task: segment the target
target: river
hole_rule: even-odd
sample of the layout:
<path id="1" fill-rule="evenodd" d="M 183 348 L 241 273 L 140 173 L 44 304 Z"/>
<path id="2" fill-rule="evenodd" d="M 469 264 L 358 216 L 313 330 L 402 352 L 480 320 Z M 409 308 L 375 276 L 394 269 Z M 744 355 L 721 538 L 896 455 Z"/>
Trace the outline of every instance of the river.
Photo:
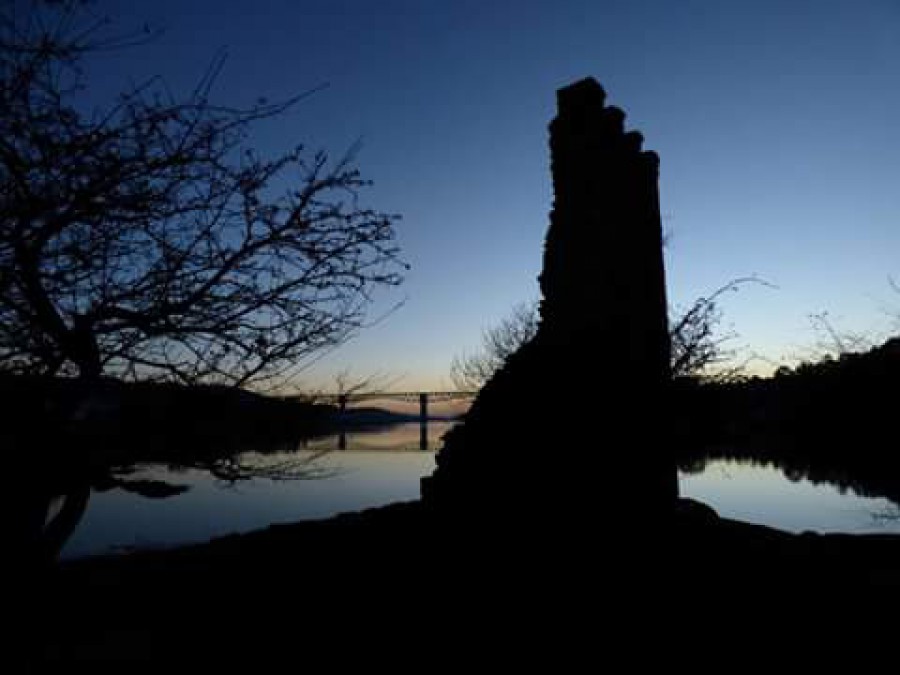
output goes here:
<path id="1" fill-rule="evenodd" d="M 436 447 L 453 422 L 431 422 L 428 426 L 428 450 L 420 449 L 420 425 L 408 424 L 347 434 L 343 441 L 336 435 L 301 443 L 294 452 L 262 455 L 247 453 L 240 457 L 239 470 L 214 474 L 205 469 L 147 465 L 138 466 L 125 475 L 120 486 L 93 491 L 80 522 L 62 549 L 61 558 L 174 546 L 256 529 L 275 523 L 321 518 L 341 513 L 419 497 L 419 479 L 433 471 Z M 743 460 L 714 459 L 679 475 L 681 495 L 706 502 L 722 516 L 769 525 L 794 532 L 809 530 L 821 532 L 887 532 L 900 534 L 900 507 L 886 498 L 857 495 L 855 491 L 792 474 L 790 478 L 777 468 Z M 166 490 L 124 489 L 129 485 L 167 485 Z"/>

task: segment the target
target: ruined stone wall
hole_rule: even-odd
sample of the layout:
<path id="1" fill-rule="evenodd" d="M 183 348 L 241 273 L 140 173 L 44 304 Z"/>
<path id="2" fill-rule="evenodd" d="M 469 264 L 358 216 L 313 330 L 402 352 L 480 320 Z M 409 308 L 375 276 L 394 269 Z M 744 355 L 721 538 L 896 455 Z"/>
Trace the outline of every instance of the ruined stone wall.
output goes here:
<path id="1" fill-rule="evenodd" d="M 605 105 L 605 92 L 594 79 L 584 79 L 558 91 L 558 116 L 550 123 L 550 144 L 554 199 L 546 241 L 540 285 L 543 296 L 541 330 L 550 341 L 564 343 L 580 342 L 587 332 L 610 342 L 605 347 L 628 350 L 632 361 L 646 365 L 649 372 L 660 374 L 668 368 L 669 354 L 658 189 L 659 159 L 655 153 L 642 151 L 643 136 L 637 131 L 624 132 L 625 114 L 618 108 Z"/>
<path id="2" fill-rule="evenodd" d="M 541 321 L 536 337 L 511 357 L 479 393 L 466 419 L 449 434 L 439 454 L 435 474 L 423 482 L 423 498 L 445 511 L 476 514 L 477 519 L 527 512 L 533 517 L 556 512 L 597 512 L 636 497 L 640 510 L 653 509 L 677 496 L 675 464 L 665 451 L 665 393 L 669 378 L 669 349 L 658 193 L 658 156 L 642 150 L 640 133 L 624 131 L 624 112 L 605 104 L 605 92 L 594 79 L 584 79 L 558 91 L 558 115 L 550 125 L 551 168 L 554 196 L 541 276 Z"/>

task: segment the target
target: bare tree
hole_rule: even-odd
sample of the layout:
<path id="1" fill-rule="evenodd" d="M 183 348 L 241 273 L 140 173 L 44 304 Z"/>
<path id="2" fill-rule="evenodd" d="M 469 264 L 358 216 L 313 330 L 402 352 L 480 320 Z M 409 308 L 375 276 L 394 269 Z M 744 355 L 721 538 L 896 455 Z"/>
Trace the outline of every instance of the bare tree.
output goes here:
<path id="1" fill-rule="evenodd" d="M 890 312 L 891 316 L 892 316 L 895 330 L 900 331 L 900 307 L 895 306 Z M 900 295 L 900 283 L 893 277 L 889 275 L 888 280 L 889 285 L 893 291 Z"/>
<path id="2" fill-rule="evenodd" d="M 741 374 L 742 367 L 733 363 L 736 353 L 727 346 L 736 336 L 733 332 L 722 332 L 721 325 L 723 314 L 718 302 L 726 293 L 735 291 L 749 283 L 770 284 L 755 277 L 745 277 L 732 280 L 707 296 L 696 299 L 687 310 L 670 319 L 671 360 L 673 377 L 698 376 L 719 380 L 733 379 Z M 457 389 L 473 391 L 480 389 L 509 356 L 536 334 L 539 323 L 538 301 L 517 305 L 510 315 L 494 326 L 483 331 L 481 347 L 478 351 L 455 357 L 451 364 L 451 378 Z"/>
<path id="3" fill-rule="evenodd" d="M 223 68 L 217 59 L 192 93 L 178 101 L 157 78 L 129 89 L 107 108 L 84 112 L 86 57 L 140 44 L 141 36 L 107 37 L 106 23 L 94 16 L 84 1 L 64 1 L 5 4 L 0 11 L 0 368 L 16 372 L 77 375 L 88 379 L 107 373 L 125 378 L 245 384 L 281 377 L 317 353 L 345 341 L 362 326 L 373 289 L 400 284 L 402 270 L 393 227 L 396 217 L 359 206 L 356 193 L 368 185 L 353 166 L 354 152 L 333 163 L 321 152 L 309 155 L 301 145 L 270 159 L 245 146 L 254 123 L 280 115 L 303 97 L 237 109 L 210 103 L 210 88 Z M 291 185 L 280 195 L 275 185 Z"/>
<path id="4" fill-rule="evenodd" d="M 389 391 L 396 386 L 399 381 L 403 379 L 404 375 L 392 375 L 377 370 L 366 375 L 357 375 L 349 368 L 344 368 L 333 375 L 333 384 L 330 388 L 325 386 L 306 390 L 294 396 L 312 403 L 333 403 L 335 398 L 349 400 L 355 397 L 375 394 Z"/>
<path id="5" fill-rule="evenodd" d="M 672 373 L 674 377 L 698 376 L 719 381 L 726 381 L 741 376 L 744 367 L 734 362 L 737 353 L 727 345 L 738 336 L 732 331 L 723 331 L 721 325 L 723 314 L 719 302 L 726 293 L 738 291 L 743 286 L 753 283 L 773 287 L 770 283 L 752 276 L 734 279 L 713 291 L 710 295 L 698 298 L 681 314 L 676 313 L 670 320 L 670 333 Z"/>
<path id="6" fill-rule="evenodd" d="M 811 348 L 808 360 L 816 361 L 832 359 L 838 359 L 843 355 L 867 351 L 873 348 L 878 340 L 875 336 L 859 332 L 838 329 L 828 311 L 821 312 L 810 314 L 808 318 L 813 329 L 820 337 Z"/>
<path id="7" fill-rule="evenodd" d="M 537 331 L 539 323 L 539 302 L 533 301 L 516 305 L 508 316 L 504 318 L 495 326 L 483 330 L 481 346 L 478 351 L 456 356 L 451 363 L 450 372 L 451 380 L 456 388 L 461 391 L 475 391 L 481 388 L 490 378 L 517 349 L 533 338 Z"/>

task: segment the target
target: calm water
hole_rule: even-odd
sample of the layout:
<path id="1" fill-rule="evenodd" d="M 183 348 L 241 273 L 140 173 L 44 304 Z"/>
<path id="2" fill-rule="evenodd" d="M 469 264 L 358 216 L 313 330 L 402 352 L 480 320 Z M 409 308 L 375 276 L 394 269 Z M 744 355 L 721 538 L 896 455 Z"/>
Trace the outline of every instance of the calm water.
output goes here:
<path id="1" fill-rule="evenodd" d="M 679 481 L 681 494 L 709 504 L 723 517 L 768 525 L 793 532 L 809 530 L 821 532 L 870 533 L 900 533 L 900 507 L 886 499 L 858 496 L 851 490 L 843 490 L 835 486 L 823 483 L 816 484 L 806 479 L 790 480 L 777 467 L 761 466 L 748 461 L 716 460 L 708 463 L 700 474 L 680 474 Z"/>
<path id="2" fill-rule="evenodd" d="M 182 488 L 178 495 L 150 498 L 117 488 L 92 494 L 82 520 L 62 550 L 62 557 L 69 558 L 101 553 L 171 546 L 264 527 L 272 523 L 312 519 L 419 497 L 419 479 L 434 470 L 434 451 L 451 423 L 429 423 L 429 450 L 420 450 L 420 425 L 408 424 L 377 431 L 348 434 L 345 450 L 339 450 L 338 436 L 316 440 L 289 454 L 241 457 L 244 465 L 258 468 L 263 476 L 231 482 L 218 479 L 201 469 L 172 470 L 158 466 L 143 466 L 127 477 L 129 481 L 152 480 Z M 766 524 L 792 531 L 900 532 L 899 508 L 888 500 L 861 497 L 826 484 L 815 485 L 807 480 L 789 480 L 777 469 L 734 460 L 710 461 L 701 473 L 680 475 L 681 494 L 709 503 L 722 516 Z M 298 476 L 290 480 L 267 478 L 265 474 Z"/>

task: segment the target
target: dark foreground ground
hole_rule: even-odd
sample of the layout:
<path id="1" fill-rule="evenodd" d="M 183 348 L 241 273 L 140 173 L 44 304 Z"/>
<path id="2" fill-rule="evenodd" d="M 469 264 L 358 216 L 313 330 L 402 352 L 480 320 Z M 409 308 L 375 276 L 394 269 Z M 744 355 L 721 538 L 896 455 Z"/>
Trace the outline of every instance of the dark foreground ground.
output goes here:
<path id="1" fill-rule="evenodd" d="M 761 630 L 803 612 L 806 622 L 823 606 L 835 621 L 847 620 L 843 608 L 883 607 L 893 612 L 900 595 L 900 537 L 796 535 L 719 518 L 705 506 L 682 499 L 674 515 L 625 530 L 582 518 L 517 527 L 511 513 L 466 523 L 432 513 L 418 501 L 320 521 L 284 525 L 176 550 L 79 561 L 48 570 L 13 575 L 16 625 L 11 656 L 46 672 L 63 672 L 77 664 L 138 665 L 166 672 L 267 672 L 277 666 L 299 670 L 321 662 L 333 668 L 403 662 L 431 666 L 472 663 L 517 666 L 553 663 L 559 673 L 592 654 L 652 648 L 662 636 L 701 640 L 708 629 L 722 630 L 763 612 Z"/>

